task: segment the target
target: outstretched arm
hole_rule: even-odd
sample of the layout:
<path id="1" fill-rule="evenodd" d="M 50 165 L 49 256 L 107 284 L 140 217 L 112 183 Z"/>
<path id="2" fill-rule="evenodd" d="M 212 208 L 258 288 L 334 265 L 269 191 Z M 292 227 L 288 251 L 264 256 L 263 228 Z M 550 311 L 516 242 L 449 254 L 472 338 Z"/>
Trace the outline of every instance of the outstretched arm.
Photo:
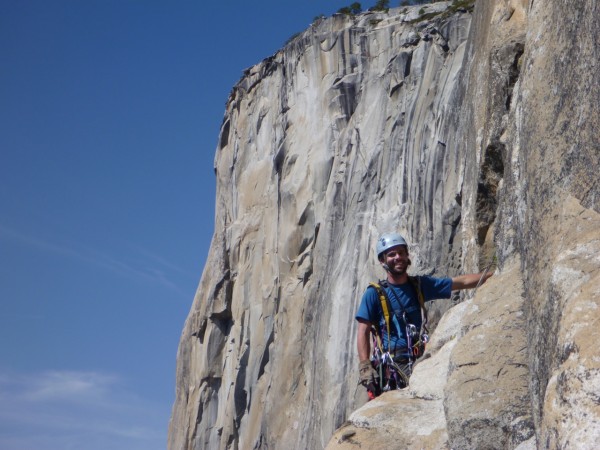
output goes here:
<path id="1" fill-rule="evenodd" d="M 370 337 L 371 325 L 369 321 L 359 320 L 357 338 L 357 346 L 359 361 L 369 360 L 370 356 Z"/>
<path id="2" fill-rule="evenodd" d="M 483 273 L 471 274 L 466 274 L 455 277 L 452 278 L 452 290 L 459 290 L 475 288 L 478 284 L 481 279 L 481 285 L 494 274 L 491 272 L 481 272 Z"/>

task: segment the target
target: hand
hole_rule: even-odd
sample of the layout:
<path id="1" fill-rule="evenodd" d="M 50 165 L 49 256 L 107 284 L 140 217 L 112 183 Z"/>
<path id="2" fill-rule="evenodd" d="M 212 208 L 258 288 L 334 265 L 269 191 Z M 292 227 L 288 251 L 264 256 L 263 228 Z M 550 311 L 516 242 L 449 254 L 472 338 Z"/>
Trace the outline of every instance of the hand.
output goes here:
<path id="1" fill-rule="evenodd" d="M 372 383 L 376 384 L 376 378 L 378 378 L 378 374 L 373 367 L 369 359 L 360 361 L 359 366 L 359 379 L 360 383 L 365 387 Z"/>

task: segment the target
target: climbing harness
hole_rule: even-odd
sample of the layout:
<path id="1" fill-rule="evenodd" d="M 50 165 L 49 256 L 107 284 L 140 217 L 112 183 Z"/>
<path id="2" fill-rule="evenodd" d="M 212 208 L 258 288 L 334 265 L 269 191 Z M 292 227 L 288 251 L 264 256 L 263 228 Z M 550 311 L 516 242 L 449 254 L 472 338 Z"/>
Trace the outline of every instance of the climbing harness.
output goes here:
<path id="1" fill-rule="evenodd" d="M 409 277 L 409 281 L 416 292 L 420 308 L 422 323 L 420 329 L 408 322 L 405 311 L 403 311 L 402 318 L 404 322 L 407 341 L 407 347 L 394 354 L 390 352 L 391 337 L 390 332 L 392 324 L 398 336 L 402 336 L 401 328 L 397 316 L 393 313 L 389 299 L 384 288 L 388 285 L 386 280 L 368 284 L 375 289 L 380 301 L 385 324 L 382 330 L 377 327 L 372 327 L 373 351 L 371 358 L 372 365 L 379 374 L 378 385 L 368 388 L 370 398 L 374 398 L 383 392 L 408 386 L 413 365 L 417 358 L 423 355 L 428 341 L 427 316 L 424 299 L 420 284 L 420 278 Z M 383 333 L 386 333 L 388 349 L 384 349 L 383 340 Z M 400 306 L 399 298 L 394 297 Z"/>

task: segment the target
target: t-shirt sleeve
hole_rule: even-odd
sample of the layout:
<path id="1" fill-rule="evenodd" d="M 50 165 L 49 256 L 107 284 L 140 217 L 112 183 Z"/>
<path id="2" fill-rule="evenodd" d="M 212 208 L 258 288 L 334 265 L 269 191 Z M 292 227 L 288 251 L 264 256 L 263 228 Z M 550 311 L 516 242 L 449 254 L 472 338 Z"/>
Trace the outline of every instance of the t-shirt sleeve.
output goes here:
<path id="1" fill-rule="evenodd" d="M 376 324 L 378 323 L 378 319 L 380 312 L 379 300 L 377 292 L 374 288 L 370 287 L 364 292 L 360 305 L 355 317 L 358 321 L 360 319 Z"/>
<path id="2" fill-rule="evenodd" d="M 423 294 L 425 300 L 446 299 L 451 297 L 452 287 L 452 279 L 448 277 L 441 278 L 437 278 L 428 276 L 422 276 L 421 279 L 421 287 Z"/>

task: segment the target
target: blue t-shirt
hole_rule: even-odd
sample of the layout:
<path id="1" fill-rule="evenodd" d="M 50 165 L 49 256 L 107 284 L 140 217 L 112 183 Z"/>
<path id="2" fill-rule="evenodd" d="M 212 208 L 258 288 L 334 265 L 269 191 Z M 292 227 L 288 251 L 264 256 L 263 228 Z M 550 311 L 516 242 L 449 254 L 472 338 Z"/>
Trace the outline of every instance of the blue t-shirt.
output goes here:
<path id="1" fill-rule="evenodd" d="M 402 335 L 398 336 L 397 328 L 390 316 L 390 335 L 391 345 L 389 348 L 387 332 L 382 333 L 384 350 L 396 351 L 407 348 L 406 322 L 413 324 L 419 330 L 422 324 L 421 311 L 416 291 L 411 282 L 398 285 L 389 283 L 385 288 L 390 304 L 398 323 Z M 362 319 L 378 326 L 380 330 L 385 330 L 385 321 L 379 297 L 375 288 L 369 287 L 363 295 L 360 306 L 356 315 L 356 319 Z M 451 290 L 452 282 L 451 278 L 436 278 L 428 276 L 420 276 L 420 286 L 425 301 L 451 297 Z"/>

